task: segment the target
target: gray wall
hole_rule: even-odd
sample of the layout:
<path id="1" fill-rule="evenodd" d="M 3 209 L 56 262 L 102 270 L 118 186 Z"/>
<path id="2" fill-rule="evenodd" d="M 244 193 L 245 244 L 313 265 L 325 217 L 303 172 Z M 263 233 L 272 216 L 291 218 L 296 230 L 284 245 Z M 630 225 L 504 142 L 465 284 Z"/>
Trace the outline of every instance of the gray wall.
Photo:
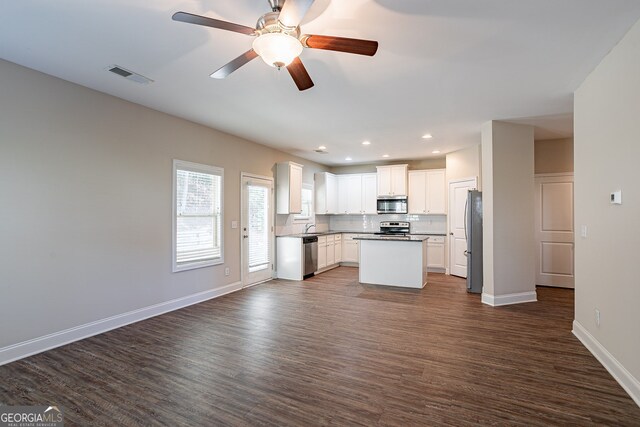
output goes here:
<path id="1" fill-rule="evenodd" d="M 635 394 L 636 402 L 640 403 L 640 280 L 638 274 L 638 249 L 640 245 L 640 188 L 638 184 L 638 163 L 640 156 L 640 21 L 629 32 L 582 84 L 575 94 L 575 216 L 576 230 L 586 225 L 588 233 L 586 238 L 580 237 L 580 230 L 576 234 L 575 257 L 576 321 L 635 378 Z M 622 205 L 610 205 L 609 200 L 610 192 L 622 190 Z M 601 322 L 599 328 L 595 323 L 595 308 L 601 311 Z"/>
<path id="2" fill-rule="evenodd" d="M 463 179 L 477 177 L 478 179 L 478 189 L 482 189 L 481 176 L 481 145 L 480 144 L 461 150 L 446 154 L 446 168 L 447 182 Z"/>
<path id="3" fill-rule="evenodd" d="M 574 172 L 574 143 L 573 138 L 565 138 L 563 139 L 543 140 L 535 141 L 534 147 L 535 159 L 535 174 L 559 173 Z"/>
<path id="4" fill-rule="evenodd" d="M 497 121 L 485 123 L 482 128 L 483 221 L 483 258 L 484 278 L 483 301 L 485 296 L 498 297 L 524 293 L 535 293 L 534 186 L 534 152 L 533 127 Z"/>
<path id="5" fill-rule="evenodd" d="M 337 174 L 369 173 L 373 173 L 377 172 L 376 166 L 399 164 L 408 164 L 408 169 L 411 170 L 440 169 L 444 169 L 446 166 L 446 162 L 445 158 L 435 158 L 433 159 L 401 160 L 386 162 L 380 162 L 372 164 L 345 166 L 335 166 L 331 168 L 330 172 Z"/>
<path id="6" fill-rule="evenodd" d="M 240 232 L 229 227 L 232 220 L 240 221 L 240 172 L 273 176 L 273 165 L 279 161 L 291 160 L 304 164 L 304 181 L 313 182 L 313 173 L 327 168 L 272 149 L 134 104 L 0 60 L 0 195 L 2 199 L 0 210 L 0 326 L 0 348 L 26 340 L 173 299 L 221 287 L 240 280 Z M 224 167 L 224 233 L 225 265 L 171 274 L 171 236 L 172 158 Z M 231 276 L 224 277 L 224 266 L 231 267 Z"/>

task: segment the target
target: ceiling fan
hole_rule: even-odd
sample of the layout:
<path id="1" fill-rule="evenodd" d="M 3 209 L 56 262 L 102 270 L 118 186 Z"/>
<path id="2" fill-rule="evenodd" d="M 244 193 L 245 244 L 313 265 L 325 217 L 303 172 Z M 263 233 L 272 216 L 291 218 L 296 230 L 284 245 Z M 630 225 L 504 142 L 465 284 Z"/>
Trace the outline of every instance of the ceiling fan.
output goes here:
<path id="1" fill-rule="evenodd" d="M 172 20 L 236 32 L 256 37 L 251 49 L 225 65 L 211 74 L 212 78 L 222 79 L 250 61 L 259 56 L 269 65 L 280 69 L 285 66 L 300 91 L 312 88 L 314 84 L 299 57 L 304 48 L 329 50 L 371 56 L 377 52 L 378 42 L 366 40 L 329 36 L 301 34 L 299 24 L 315 0 L 268 0 L 272 10 L 259 18 L 255 29 L 250 27 L 185 12 L 178 12 L 173 15 Z"/>

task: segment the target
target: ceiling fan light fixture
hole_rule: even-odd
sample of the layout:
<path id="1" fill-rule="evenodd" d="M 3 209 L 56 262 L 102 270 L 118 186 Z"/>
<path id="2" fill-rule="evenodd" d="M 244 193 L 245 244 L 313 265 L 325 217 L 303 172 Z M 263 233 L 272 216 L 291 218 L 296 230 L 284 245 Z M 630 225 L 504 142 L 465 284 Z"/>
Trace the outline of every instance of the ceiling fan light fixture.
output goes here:
<path id="1" fill-rule="evenodd" d="M 267 64 L 273 67 L 278 68 L 286 67 L 303 52 L 303 45 L 297 38 L 287 34 L 275 32 L 276 33 L 266 33 L 262 34 L 255 39 L 253 43 L 253 49 L 263 60 Z"/>

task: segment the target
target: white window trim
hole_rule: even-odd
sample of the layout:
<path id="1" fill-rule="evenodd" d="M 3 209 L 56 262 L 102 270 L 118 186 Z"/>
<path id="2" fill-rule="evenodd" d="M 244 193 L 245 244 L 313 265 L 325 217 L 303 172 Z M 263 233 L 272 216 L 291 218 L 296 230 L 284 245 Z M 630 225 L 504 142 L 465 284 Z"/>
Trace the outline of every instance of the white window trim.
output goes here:
<path id="1" fill-rule="evenodd" d="M 292 224 L 306 224 L 311 222 L 315 224 L 315 198 L 314 183 L 302 183 L 302 189 L 311 190 L 311 207 L 309 217 L 296 217 L 300 214 L 293 214 Z"/>
<path id="2" fill-rule="evenodd" d="M 178 272 L 219 265 L 224 263 L 224 185 L 224 169 L 219 167 L 190 162 L 174 159 L 172 173 L 172 196 L 171 200 L 172 204 L 172 272 Z M 190 263 L 188 264 L 178 265 L 176 261 L 177 221 L 176 203 L 177 195 L 177 169 L 217 175 L 221 176 L 220 201 L 221 199 L 220 221 L 221 225 L 220 230 L 220 245 L 221 253 L 220 257 L 215 259 Z"/>

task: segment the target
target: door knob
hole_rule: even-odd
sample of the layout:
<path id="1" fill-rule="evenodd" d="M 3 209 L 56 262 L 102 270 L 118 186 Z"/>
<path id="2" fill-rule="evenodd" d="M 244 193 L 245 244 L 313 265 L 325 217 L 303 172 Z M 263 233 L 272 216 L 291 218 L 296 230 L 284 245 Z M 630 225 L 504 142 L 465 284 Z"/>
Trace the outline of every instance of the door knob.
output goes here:
<path id="1" fill-rule="evenodd" d="M 250 236 L 247 235 L 243 235 L 243 238 L 247 238 Z"/>

